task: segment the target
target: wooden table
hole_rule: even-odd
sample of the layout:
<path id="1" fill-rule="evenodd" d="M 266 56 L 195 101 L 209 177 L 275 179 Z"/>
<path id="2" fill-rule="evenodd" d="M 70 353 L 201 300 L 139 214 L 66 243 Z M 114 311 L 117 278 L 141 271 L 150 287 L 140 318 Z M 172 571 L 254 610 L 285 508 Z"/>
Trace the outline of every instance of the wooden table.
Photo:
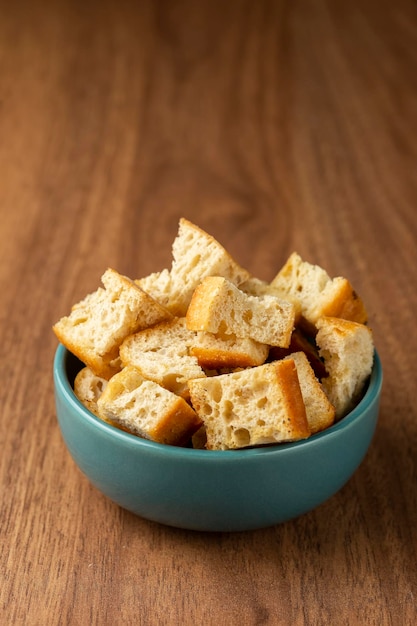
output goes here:
<path id="1" fill-rule="evenodd" d="M 417 420 L 415 400 L 417 340 L 415 327 L 417 260 L 417 10 L 412 0 L 332 3 L 319 0 L 293 2 L 128 2 L 0 2 L 0 148 L 1 412 L 0 623 L 10 625 L 261 625 L 409 625 L 416 622 L 417 600 Z M 183 215 L 215 236 L 239 262 L 260 278 L 271 279 L 293 249 L 331 274 L 348 276 L 367 304 L 376 344 L 384 366 L 384 389 L 377 431 L 366 459 L 346 486 L 317 510 L 274 528 L 238 534 L 205 534 L 164 527 L 133 516 L 99 494 L 79 472 L 64 446 L 55 418 L 51 364 L 57 343 L 50 326 L 98 283 L 108 265 L 134 278 L 168 266 L 179 217 Z"/>

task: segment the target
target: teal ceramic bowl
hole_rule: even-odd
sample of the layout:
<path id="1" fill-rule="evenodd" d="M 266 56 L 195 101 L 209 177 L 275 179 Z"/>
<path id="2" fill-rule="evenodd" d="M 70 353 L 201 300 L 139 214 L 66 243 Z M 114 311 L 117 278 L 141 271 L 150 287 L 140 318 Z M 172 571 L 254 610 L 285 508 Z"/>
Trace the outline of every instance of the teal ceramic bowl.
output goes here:
<path id="1" fill-rule="evenodd" d="M 204 531 L 243 531 L 276 525 L 311 511 L 331 497 L 349 480 L 364 458 L 372 439 L 377 422 L 382 380 L 382 367 L 377 354 L 367 390 L 362 400 L 350 414 L 332 427 L 301 442 L 235 451 L 209 451 L 175 447 L 154 443 L 120 431 L 95 417 L 77 400 L 71 384 L 82 364 L 60 344 L 54 359 L 54 379 L 57 417 L 64 441 L 76 465 L 98 490 L 120 506 L 146 519 L 180 528 Z"/>

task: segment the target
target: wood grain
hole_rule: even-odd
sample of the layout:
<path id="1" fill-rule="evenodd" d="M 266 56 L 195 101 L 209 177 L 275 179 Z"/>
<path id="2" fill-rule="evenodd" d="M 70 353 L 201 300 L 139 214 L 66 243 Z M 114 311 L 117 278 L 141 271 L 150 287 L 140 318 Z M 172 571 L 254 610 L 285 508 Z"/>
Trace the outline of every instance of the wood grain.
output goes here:
<path id="1" fill-rule="evenodd" d="M 415 332 L 417 245 L 417 5 L 410 0 L 332 3 L 325 0 L 200 2 L 182 1 L 27 2 L 0 3 L 0 267 L 2 371 L 1 385 L 0 622 L 9 625 L 75 625 L 316 624 L 400 626 L 413 624 L 417 609 L 417 421 L 414 394 L 417 345 Z M 56 424 L 51 369 L 56 344 L 50 326 L 87 292 L 95 289 L 105 267 L 112 266 L 134 278 L 167 267 L 179 217 L 184 215 L 210 232 L 245 266 L 260 278 L 271 279 L 293 249 L 333 274 L 349 277 L 366 302 L 385 373 L 383 397 L 377 433 L 368 454 L 355 476 L 336 496 L 308 515 L 283 525 L 250 533 L 210 535 L 166 528 L 135 517 L 107 501 L 79 473 L 65 449 Z"/>

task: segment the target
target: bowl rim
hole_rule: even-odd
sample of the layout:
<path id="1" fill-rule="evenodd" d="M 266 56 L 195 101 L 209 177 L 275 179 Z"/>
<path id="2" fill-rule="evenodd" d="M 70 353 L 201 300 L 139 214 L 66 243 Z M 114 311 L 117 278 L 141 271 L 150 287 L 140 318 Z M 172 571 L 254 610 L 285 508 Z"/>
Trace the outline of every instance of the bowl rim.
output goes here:
<path id="1" fill-rule="evenodd" d="M 298 441 L 232 450 L 205 450 L 181 447 L 158 443 L 137 436 L 118 429 L 102 420 L 89 411 L 76 396 L 66 374 L 66 361 L 72 354 L 63 344 L 59 343 L 53 359 L 53 373 L 55 393 L 61 393 L 65 401 L 91 425 L 106 435 L 114 438 L 125 445 L 139 450 L 144 449 L 176 458 L 201 459 L 214 461 L 219 460 L 239 461 L 265 455 L 275 454 L 284 455 L 298 449 L 304 449 L 315 445 L 323 439 L 329 439 L 350 427 L 363 417 L 371 404 L 378 400 L 381 392 L 383 377 L 382 364 L 378 352 L 374 349 L 374 361 L 367 389 L 358 404 L 344 417 L 323 431 L 316 433 L 305 439 Z"/>

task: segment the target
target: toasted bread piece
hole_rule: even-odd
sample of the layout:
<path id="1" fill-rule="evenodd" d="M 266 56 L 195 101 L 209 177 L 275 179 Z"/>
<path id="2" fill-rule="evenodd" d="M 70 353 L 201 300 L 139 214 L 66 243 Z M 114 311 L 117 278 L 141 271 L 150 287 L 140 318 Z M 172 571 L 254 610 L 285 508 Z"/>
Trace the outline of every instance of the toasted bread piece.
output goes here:
<path id="1" fill-rule="evenodd" d="M 204 424 L 194 433 L 194 434 L 191 439 L 192 447 L 192 448 L 197 449 L 203 450 L 206 449 L 207 439 L 206 430 Z"/>
<path id="2" fill-rule="evenodd" d="M 77 397 L 87 409 L 95 415 L 98 416 L 97 401 L 106 387 L 108 381 L 105 379 L 95 375 L 89 367 L 84 367 L 77 374 L 74 381 L 74 392 Z"/>
<path id="3" fill-rule="evenodd" d="M 208 333 L 197 333 L 187 328 L 185 318 L 175 318 L 170 321 L 161 323 L 127 337 L 120 347 L 120 356 L 123 366 L 134 365 L 139 369 L 144 377 L 151 379 L 168 389 L 186 398 L 188 397 L 187 381 L 192 378 L 204 377 L 206 369 L 229 369 L 258 365 L 264 362 L 268 354 L 268 347 L 248 339 L 239 339 L 235 337 L 221 338 Z"/>
<path id="4" fill-rule="evenodd" d="M 125 337 L 136 331 L 172 317 L 168 310 L 163 307 L 129 279 L 112 269 L 108 269 L 101 278 L 104 288 L 100 287 L 94 292 L 88 295 L 80 302 L 72 307 L 70 315 L 62 318 L 52 327 L 59 341 L 63 344 L 98 376 L 107 379 L 120 370 L 119 355 L 119 346 Z"/>
<path id="5" fill-rule="evenodd" d="M 322 385 L 331 403 L 336 407 L 336 419 L 339 419 L 352 409 L 359 399 L 364 389 L 365 384 L 372 370 L 374 355 L 373 337 L 370 328 L 362 324 L 338 318 L 328 317 L 322 317 L 317 322 L 317 331 L 316 340 L 320 355 L 324 360 L 328 376 L 322 379 Z"/>
<path id="6" fill-rule="evenodd" d="M 235 449 L 250 446 L 296 440 L 308 437 L 311 431 L 308 425 L 305 407 L 294 360 L 289 359 L 271 363 L 229 374 L 189 381 L 190 395 L 193 407 L 204 422 L 207 438 L 207 448 L 213 450 Z"/>
<path id="7" fill-rule="evenodd" d="M 307 420 L 312 434 L 316 433 L 329 427 L 334 423 L 335 415 L 335 408 L 330 402 L 319 381 L 318 381 L 305 353 L 300 351 L 293 353 L 285 358 L 294 360 L 296 366 L 302 394 L 304 402 L 306 408 Z"/>
<path id="8" fill-rule="evenodd" d="M 180 218 L 178 232 L 172 246 L 172 261 L 171 270 L 165 269 L 134 281 L 176 316 L 181 317 L 185 315 L 193 293 L 198 284 L 207 276 L 218 275 L 224 276 L 233 283 L 237 285 L 246 280 L 250 275 L 248 271 L 241 267 L 215 238 L 185 218 Z"/>
<path id="9" fill-rule="evenodd" d="M 189 349 L 196 339 L 196 333 L 187 329 L 184 318 L 175 318 L 167 322 L 163 322 L 152 327 L 131 335 L 124 340 L 120 347 L 120 356 L 123 366 L 132 365 L 138 368 L 144 377 L 154 381 L 173 392 L 184 397 L 188 397 L 188 390 L 187 381 L 192 378 L 197 378 L 205 375 L 203 369 L 199 364 L 196 356 L 190 355 Z"/>
<path id="10" fill-rule="evenodd" d="M 317 265 L 314 265 L 302 260 L 299 254 L 295 252 L 290 255 L 287 261 L 270 284 L 271 288 L 283 298 L 287 298 L 301 309 L 302 322 L 308 330 L 314 331 L 317 320 L 323 316 L 330 316 L 349 320 L 364 324 L 367 320 L 367 314 L 364 304 L 347 279 L 342 277 L 331 278 L 326 271 Z"/>
<path id="11" fill-rule="evenodd" d="M 150 352 L 174 357 L 185 356 L 189 356 L 189 349 L 196 341 L 197 333 L 187 328 L 185 316 L 181 318 L 175 317 L 170 320 L 156 324 L 150 328 L 135 333 L 126 338 L 120 347 L 120 355 L 123 365 L 132 364 L 131 359 L 137 354 L 139 355 L 145 352 Z"/>
<path id="12" fill-rule="evenodd" d="M 133 282 L 137 285 L 163 306 L 168 309 L 170 305 L 171 289 L 171 276 L 170 271 L 165 267 L 161 272 L 154 272 L 147 276 L 140 279 L 137 279 Z"/>
<path id="13" fill-rule="evenodd" d="M 196 357 L 201 367 L 208 370 L 231 369 L 257 366 L 264 363 L 269 353 L 269 347 L 265 344 L 260 343 L 249 338 L 239 338 L 233 335 L 223 335 L 221 337 L 211 333 L 201 332 L 196 332 L 196 340 L 190 348 L 190 354 Z"/>
<path id="14" fill-rule="evenodd" d="M 292 304 L 272 296 L 266 296 L 258 297 L 245 294 L 223 277 L 206 277 L 196 289 L 194 293 L 186 315 L 187 325 L 192 330 L 209 332 L 221 335 L 234 335 L 241 338 L 248 337 L 257 342 L 273 346 L 287 347 L 289 344 L 294 324 L 294 308 Z"/>
<path id="15" fill-rule="evenodd" d="M 83 367 L 78 373 L 74 381 L 74 393 L 86 408 L 97 417 L 101 419 L 116 428 L 129 432 L 127 428 L 120 424 L 118 424 L 109 419 L 102 417 L 99 413 L 97 405 L 97 401 L 102 394 L 108 383 L 106 379 L 96 376 L 89 367 Z"/>
<path id="16" fill-rule="evenodd" d="M 190 396 L 187 383 L 191 378 L 205 377 L 204 369 L 199 365 L 196 357 L 192 356 L 172 356 L 161 353 L 145 352 L 137 357 L 132 357 L 131 362 L 140 372 L 144 377 L 157 383 L 172 392 L 186 399 Z"/>
<path id="17" fill-rule="evenodd" d="M 188 403 L 182 398 L 162 387 L 153 381 L 144 378 L 134 366 L 128 366 L 112 377 L 105 389 L 97 401 L 99 415 L 126 428 L 133 434 L 161 443 L 180 446 L 185 445 L 189 442 L 192 436 L 202 426 L 202 421 Z"/>
<path id="18" fill-rule="evenodd" d="M 288 298 L 285 294 L 283 299 L 283 291 L 279 287 L 275 287 L 273 284 L 256 277 L 251 276 L 248 280 L 239 285 L 239 289 L 248 295 L 260 297 L 268 295 L 268 296 L 272 296 L 282 299 L 291 301 L 294 307 L 295 319 L 295 325 L 297 325 L 301 318 L 301 303 L 293 298 Z"/>
<path id="19" fill-rule="evenodd" d="M 185 218 L 180 218 L 178 234 L 173 243 L 172 251 L 173 259 L 171 270 L 172 291 L 171 300 L 171 306 L 177 315 L 185 315 L 193 293 L 196 287 L 205 277 L 221 275 L 237 286 L 250 276 L 249 272 L 240 266 L 219 242 L 212 236 Z"/>

